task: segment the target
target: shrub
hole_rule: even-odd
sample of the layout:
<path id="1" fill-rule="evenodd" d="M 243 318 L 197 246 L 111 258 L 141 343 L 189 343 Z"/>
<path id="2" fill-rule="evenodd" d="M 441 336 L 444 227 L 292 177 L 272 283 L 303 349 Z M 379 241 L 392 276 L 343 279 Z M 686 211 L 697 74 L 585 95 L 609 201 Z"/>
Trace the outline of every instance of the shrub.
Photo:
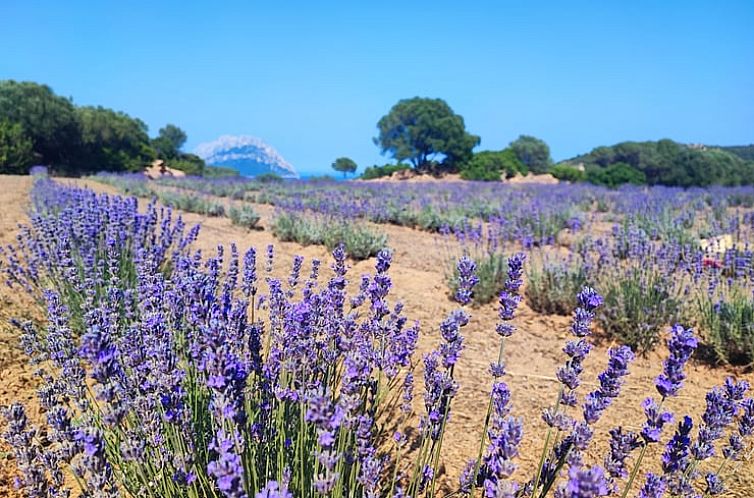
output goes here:
<path id="1" fill-rule="evenodd" d="M 247 228 L 252 229 L 257 228 L 257 225 L 260 220 L 260 217 L 252 207 L 246 204 L 244 204 L 239 208 L 233 205 L 230 208 L 228 214 L 231 221 L 234 225 L 238 225 Z"/>
<path id="2" fill-rule="evenodd" d="M 625 163 L 615 163 L 605 167 L 590 167 L 586 172 L 586 179 L 591 183 L 612 188 L 625 184 L 643 185 L 647 183 L 646 175 L 641 171 L 632 167 Z"/>
<path id="3" fill-rule="evenodd" d="M 491 253 L 483 256 L 478 256 L 473 259 L 476 261 L 476 275 L 479 281 L 474 288 L 472 299 L 473 302 L 478 305 L 489 303 L 496 299 L 503 286 L 505 279 L 507 264 L 507 258 L 501 253 Z M 446 279 L 452 296 L 458 292 L 460 280 L 460 276 L 453 260 L 453 267 L 449 268 Z"/>
<path id="4" fill-rule="evenodd" d="M 237 170 L 229 167 L 214 166 L 208 165 L 204 167 L 203 176 L 207 178 L 239 177 L 241 173 Z"/>
<path id="5" fill-rule="evenodd" d="M 543 258 L 537 263 L 530 264 L 526 273 L 527 279 L 527 285 L 525 289 L 525 294 L 529 307 L 535 311 L 544 313 L 562 315 L 569 315 L 577 305 L 576 297 L 580 289 L 587 285 L 587 277 L 586 272 L 582 264 L 576 264 L 571 260 L 552 260 Z"/>
<path id="6" fill-rule="evenodd" d="M 465 166 L 461 169 L 460 174 L 461 178 L 465 180 L 480 181 L 501 181 L 501 173 L 499 170 L 491 169 L 486 169 L 472 162 L 472 163 Z"/>
<path id="7" fill-rule="evenodd" d="M 271 172 L 267 172 L 254 177 L 254 180 L 260 183 L 279 183 L 283 182 L 283 178 L 279 175 Z"/>
<path id="8" fill-rule="evenodd" d="M 406 170 L 411 170 L 410 166 L 402 164 L 387 164 L 383 166 L 375 165 L 365 169 L 360 178 L 366 180 L 389 176 L 396 172 Z"/>
<path id="9" fill-rule="evenodd" d="M 223 204 L 206 197 L 174 191 L 161 191 L 157 193 L 157 197 L 160 202 L 167 206 L 189 212 L 215 217 L 221 217 L 225 215 L 225 208 Z"/>
<path id="10" fill-rule="evenodd" d="M 376 255 L 382 249 L 386 247 L 387 241 L 386 236 L 362 224 L 356 223 L 351 220 L 342 220 L 304 215 L 294 212 L 282 211 L 277 213 L 272 223 L 272 231 L 276 238 L 282 241 L 292 241 L 305 245 L 324 245 L 332 250 L 342 243 L 348 256 L 356 260 L 365 259 Z"/>
<path id="11" fill-rule="evenodd" d="M 576 167 L 562 163 L 554 166 L 549 171 L 553 176 L 559 180 L 566 181 L 574 183 L 586 180 L 586 172 Z"/>
<path id="12" fill-rule="evenodd" d="M 331 250 L 342 244 L 348 256 L 356 260 L 362 260 L 375 256 L 383 249 L 387 247 L 387 237 L 383 234 L 363 225 L 351 222 L 342 222 L 335 224 L 332 228 L 325 230 L 324 243 L 326 247 Z"/>
<path id="13" fill-rule="evenodd" d="M 653 349 L 659 341 L 661 328 L 672 323 L 679 315 L 680 303 L 674 294 L 671 283 L 664 277 L 650 270 L 632 269 L 623 276 L 612 275 L 600 281 L 605 293 L 604 306 L 598 316 L 598 320 L 603 330 L 609 337 L 613 337 L 630 346 L 636 351 L 647 352 Z"/>
<path id="14" fill-rule="evenodd" d="M 177 170 L 182 171 L 188 175 L 195 176 L 199 176 L 203 175 L 206 167 L 204 161 L 196 155 L 190 154 L 180 154 L 180 156 L 176 158 L 170 159 L 167 162 L 167 166 Z"/>
<path id="15" fill-rule="evenodd" d="M 508 148 L 502 151 L 483 151 L 475 154 L 471 160 L 461 167 L 460 173 L 462 178 L 468 180 L 493 181 L 499 181 L 503 174 L 506 178 L 510 178 L 518 174 L 526 174 L 528 171 L 527 167 L 519 160 L 511 149 Z"/>
<path id="16" fill-rule="evenodd" d="M 714 299 L 705 293 L 698 306 L 700 327 L 703 335 L 705 351 L 711 360 L 720 363 L 751 366 L 754 361 L 754 302 L 741 291 L 735 290 L 728 296 Z"/>

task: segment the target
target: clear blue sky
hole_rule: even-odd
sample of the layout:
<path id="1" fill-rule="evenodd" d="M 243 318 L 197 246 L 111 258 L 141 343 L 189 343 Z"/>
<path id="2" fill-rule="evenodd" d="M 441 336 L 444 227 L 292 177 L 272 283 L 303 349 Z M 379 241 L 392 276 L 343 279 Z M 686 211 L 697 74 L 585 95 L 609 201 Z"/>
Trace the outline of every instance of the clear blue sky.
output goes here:
<path id="1" fill-rule="evenodd" d="M 387 161 L 372 142 L 378 120 L 398 99 L 416 96 L 441 97 L 465 118 L 468 130 L 483 137 L 480 149 L 501 149 L 520 134 L 532 134 L 549 142 L 555 159 L 567 158 L 602 144 L 669 137 L 679 141 L 715 144 L 754 143 L 754 1 L 568 1 L 556 2 L 450 1 L 402 2 L 266 1 L 211 2 L 189 1 L 67 1 L 0 0 L 0 79 L 32 80 L 49 84 L 59 94 L 73 97 L 76 103 L 108 106 L 145 120 L 152 134 L 169 121 L 183 127 L 190 137 L 186 149 L 224 134 L 258 135 L 279 150 L 300 172 L 327 171 L 335 156 L 352 156 L 362 166 Z"/>

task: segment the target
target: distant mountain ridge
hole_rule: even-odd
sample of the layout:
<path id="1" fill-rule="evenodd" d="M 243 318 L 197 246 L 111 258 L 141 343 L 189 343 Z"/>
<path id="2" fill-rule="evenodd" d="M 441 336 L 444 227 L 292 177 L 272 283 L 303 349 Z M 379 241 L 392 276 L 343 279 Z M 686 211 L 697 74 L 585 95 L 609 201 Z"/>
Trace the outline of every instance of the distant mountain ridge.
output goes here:
<path id="1" fill-rule="evenodd" d="M 203 143 L 197 146 L 194 152 L 205 161 L 208 165 L 234 168 L 239 171 L 242 176 L 254 176 L 266 173 L 273 173 L 288 178 L 298 178 L 299 176 L 293 165 L 287 162 L 277 150 L 259 138 L 248 135 L 224 135 L 211 142 Z"/>

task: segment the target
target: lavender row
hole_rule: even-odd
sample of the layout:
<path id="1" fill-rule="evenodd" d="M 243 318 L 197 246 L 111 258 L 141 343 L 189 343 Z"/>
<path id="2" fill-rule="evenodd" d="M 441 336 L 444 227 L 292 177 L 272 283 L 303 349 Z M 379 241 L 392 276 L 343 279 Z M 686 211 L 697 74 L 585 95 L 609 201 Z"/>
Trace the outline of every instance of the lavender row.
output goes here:
<path id="1" fill-rule="evenodd" d="M 335 248 L 329 272 L 317 261 L 295 257 L 289 272 L 281 276 L 273 247 L 240 253 L 234 245 L 206 259 L 185 239 L 173 239 L 170 251 L 157 250 L 158 244 L 139 245 L 143 218 L 132 199 L 101 196 L 44 182 L 35 185 L 35 222 L 19 236 L 18 246 L 37 248 L 34 240 L 72 233 L 65 243 L 48 245 L 83 255 L 111 240 L 87 226 L 123 234 L 119 242 L 130 249 L 117 258 L 95 251 L 93 268 L 69 287 L 48 276 L 56 266 L 44 263 L 53 255 L 41 250 L 28 250 L 40 260 L 34 292 L 41 289 L 48 317 L 44 328 L 22 323 L 23 343 L 41 378 L 39 398 L 47 421 L 43 428 L 31 424 L 21 404 L 8 406 L 6 440 L 12 445 L 20 473 L 18 483 L 27 496 L 69 497 L 64 471 L 70 468 L 81 491 L 88 496 L 290 497 L 295 496 L 437 496 L 445 493 L 480 496 L 641 497 L 718 495 L 724 491 L 724 477 L 737 470 L 750 448 L 754 425 L 754 400 L 747 396 L 749 385 L 729 379 L 706 394 L 706 410 L 698 421 L 681 414 L 675 419 L 663 406 L 683 388 L 685 366 L 699 343 L 692 330 L 677 324 L 668 339 L 669 354 L 655 382 L 656 392 L 641 405 L 647 419 L 639 432 L 618 427 L 599 435 L 595 425 L 619 396 L 635 354 L 626 345 L 611 349 L 595 390 L 583 392 L 584 362 L 591 351 L 592 324 L 605 302 L 595 289 L 579 290 L 562 367 L 555 372 L 560 384 L 552 405 L 542 410 L 538 432 L 525 435 L 506 382 L 505 340 L 518 332 L 515 317 L 522 298 L 526 259 L 522 253 L 507 259 L 505 282 L 499 296 L 499 323 L 488 333 L 499 338 L 500 354 L 490 366 L 490 394 L 478 453 L 464 465 L 461 455 L 443 453 L 443 442 L 460 388 L 455 372 L 464 349 L 464 330 L 473 318 L 467 308 L 478 286 L 477 264 L 467 257 L 458 260 L 457 308 L 440 323 L 437 347 L 418 359 L 416 348 L 420 329 L 391 298 L 390 253 L 379 252 L 373 273 L 362 277 L 356 294 L 347 293 L 348 268 L 342 247 Z M 516 469 L 525 436 L 538 448 L 539 465 L 528 475 Z M 644 472 L 649 447 L 664 446 L 657 473 Z M 459 483 L 449 486 L 440 482 L 446 464 L 462 471 Z M 608 438 L 610 451 L 595 460 L 591 447 L 597 437 Z M 112 278 L 128 260 L 133 278 Z M 413 397 L 416 379 L 421 379 L 421 396 Z"/>

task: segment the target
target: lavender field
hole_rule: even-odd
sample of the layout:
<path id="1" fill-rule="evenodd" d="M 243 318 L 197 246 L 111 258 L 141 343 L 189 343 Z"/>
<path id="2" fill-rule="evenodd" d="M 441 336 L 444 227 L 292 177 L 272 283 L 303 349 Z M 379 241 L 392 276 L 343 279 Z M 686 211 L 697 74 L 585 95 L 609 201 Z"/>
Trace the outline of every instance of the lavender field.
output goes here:
<path id="1" fill-rule="evenodd" d="M 84 181 L 39 178 L 3 177 L 26 197 L 27 210 L 3 213 L 3 318 L 3 357 L 4 453 L 0 492 L 12 496 L 420 496 L 749 496 L 754 408 L 749 388 L 754 351 L 751 236 L 754 189 L 603 188 L 567 185 L 497 185 L 451 182 L 421 184 L 266 182 L 194 179 L 149 181 L 137 176 L 97 176 Z"/>

